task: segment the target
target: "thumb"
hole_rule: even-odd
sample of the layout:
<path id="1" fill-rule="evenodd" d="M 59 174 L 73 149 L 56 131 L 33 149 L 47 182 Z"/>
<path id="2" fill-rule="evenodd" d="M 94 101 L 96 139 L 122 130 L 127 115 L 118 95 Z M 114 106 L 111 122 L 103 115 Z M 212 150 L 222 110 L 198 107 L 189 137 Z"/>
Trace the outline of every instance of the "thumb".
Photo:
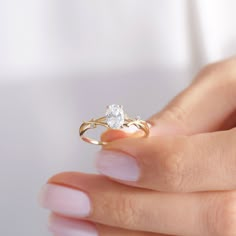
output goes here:
<path id="1" fill-rule="evenodd" d="M 101 136 L 101 141 L 105 142 L 109 142 L 114 141 L 120 139 L 131 137 L 133 137 L 135 138 L 143 136 L 143 132 L 142 131 L 132 130 L 123 129 L 119 130 L 109 129 L 108 130 L 104 132 Z"/>

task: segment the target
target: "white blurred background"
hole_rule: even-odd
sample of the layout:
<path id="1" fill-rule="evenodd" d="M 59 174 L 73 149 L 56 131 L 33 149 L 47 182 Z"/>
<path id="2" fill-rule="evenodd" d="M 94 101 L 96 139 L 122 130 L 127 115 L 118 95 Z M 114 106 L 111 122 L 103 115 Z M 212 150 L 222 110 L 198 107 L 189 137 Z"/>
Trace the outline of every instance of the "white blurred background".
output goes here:
<path id="1" fill-rule="evenodd" d="M 103 0 L 71 0 L 67 1 L 57 0 L 0 0 L 0 166 L 0 235 L 9 236 L 17 235 L 24 236 L 49 236 L 46 225 L 48 213 L 37 206 L 37 195 L 41 187 L 50 176 L 58 172 L 72 170 L 87 172 L 95 172 L 93 164 L 94 154 L 98 147 L 83 143 L 78 136 L 78 129 L 82 121 L 103 115 L 106 105 L 114 103 L 123 104 L 130 116 L 140 115 L 144 119 L 162 108 L 171 98 L 188 85 L 199 69 L 205 64 L 234 55 L 236 51 L 236 1 L 230 0 L 203 1 L 205 0 L 182 0 L 121 0 L 117 1 Z"/>

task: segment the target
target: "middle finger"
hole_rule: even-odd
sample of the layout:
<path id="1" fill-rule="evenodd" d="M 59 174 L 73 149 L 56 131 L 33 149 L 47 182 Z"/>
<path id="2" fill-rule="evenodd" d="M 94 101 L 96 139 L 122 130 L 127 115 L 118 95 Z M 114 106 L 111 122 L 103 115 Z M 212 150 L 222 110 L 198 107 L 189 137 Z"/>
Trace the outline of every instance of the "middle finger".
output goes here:
<path id="1" fill-rule="evenodd" d="M 230 190 L 236 189 L 236 155 L 236 128 L 230 130 L 211 133 L 206 133 L 189 136 L 173 136 L 175 137 L 154 136 L 146 138 L 128 138 L 116 140 L 105 145 L 102 151 L 98 153 L 97 163 L 97 167 L 100 173 L 109 177 L 116 181 L 133 186 L 167 192 L 188 192 L 207 191 Z"/>

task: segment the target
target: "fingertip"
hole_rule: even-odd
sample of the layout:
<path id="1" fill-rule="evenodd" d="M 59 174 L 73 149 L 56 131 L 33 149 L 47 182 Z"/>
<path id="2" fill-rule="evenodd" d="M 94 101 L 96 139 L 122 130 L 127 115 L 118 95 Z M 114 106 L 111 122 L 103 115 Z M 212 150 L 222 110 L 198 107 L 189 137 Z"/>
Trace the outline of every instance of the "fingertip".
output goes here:
<path id="1" fill-rule="evenodd" d="M 125 128 L 121 130 L 116 130 L 110 129 L 104 132 L 101 136 L 101 141 L 106 142 L 111 142 L 116 140 L 125 138 L 132 137 L 140 136 L 140 132 L 136 130 L 128 129 Z"/>
<path id="2" fill-rule="evenodd" d="M 127 134 L 124 132 L 120 130 L 114 130 L 110 129 L 106 131 L 101 135 L 101 140 L 104 142 L 110 142 L 115 140 L 120 139 L 127 137 Z"/>

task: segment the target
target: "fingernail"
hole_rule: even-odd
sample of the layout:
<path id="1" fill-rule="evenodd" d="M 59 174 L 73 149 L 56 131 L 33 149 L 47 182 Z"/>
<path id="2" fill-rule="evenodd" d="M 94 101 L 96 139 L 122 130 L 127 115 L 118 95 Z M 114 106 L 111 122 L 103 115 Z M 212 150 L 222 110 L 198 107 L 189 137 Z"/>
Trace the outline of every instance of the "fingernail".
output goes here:
<path id="1" fill-rule="evenodd" d="M 139 179 L 140 171 L 139 167 L 136 160 L 132 157 L 126 154 L 120 152 L 116 152 L 112 151 L 103 150 L 97 153 L 96 163 L 96 166 L 99 172 L 105 175 L 119 180 L 128 181 L 136 181 Z"/>
<path id="2" fill-rule="evenodd" d="M 50 184 L 46 184 L 42 189 L 40 196 L 39 201 L 42 207 L 46 208 L 54 212 L 68 216 L 79 217 L 85 217 L 89 215 L 91 210 L 91 207 L 90 200 L 86 193 L 83 192 L 79 190 L 61 186 L 60 185 Z"/>
<path id="3" fill-rule="evenodd" d="M 95 227 L 92 223 L 86 222 L 80 220 L 76 220 L 54 215 L 50 217 L 50 218 L 48 227 L 51 232 L 58 236 L 98 236 L 98 233 Z"/>

